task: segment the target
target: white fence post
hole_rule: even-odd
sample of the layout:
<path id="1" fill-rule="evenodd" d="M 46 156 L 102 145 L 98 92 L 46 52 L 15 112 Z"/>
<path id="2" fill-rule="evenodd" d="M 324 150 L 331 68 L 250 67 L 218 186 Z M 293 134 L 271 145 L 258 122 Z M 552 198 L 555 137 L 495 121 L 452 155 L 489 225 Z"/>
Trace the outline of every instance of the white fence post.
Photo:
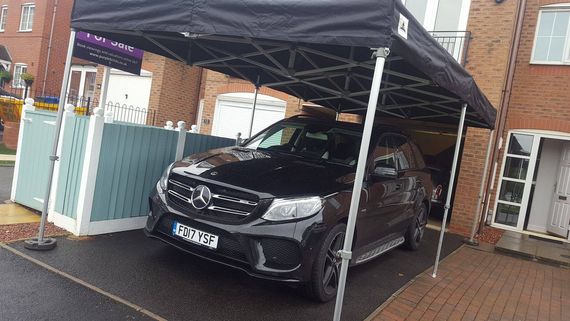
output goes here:
<path id="1" fill-rule="evenodd" d="M 106 111 L 104 114 L 104 122 L 107 123 L 113 123 L 114 121 L 114 115 L 113 111 Z"/>
<path id="2" fill-rule="evenodd" d="M 22 149 L 22 141 L 26 123 L 31 123 L 32 120 L 27 117 L 27 111 L 35 111 L 34 100 L 31 98 L 26 98 L 23 107 L 22 105 L 21 117 L 19 127 L 17 147 L 15 164 L 10 198 L 14 202 L 16 193 L 18 178 L 19 174 L 20 160 Z"/>
<path id="3" fill-rule="evenodd" d="M 183 157 L 184 150 L 186 138 L 186 132 L 185 127 L 186 123 L 184 121 L 180 121 L 177 123 L 177 127 L 176 129 L 178 132 L 177 149 L 176 147 L 175 161 L 181 160 Z"/>
<path id="4" fill-rule="evenodd" d="M 173 130 L 174 130 L 173 123 L 172 121 L 166 121 L 164 128 L 164 129 Z"/>
<path id="5" fill-rule="evenodd" d="M 91 219 L 91 214 L 95 189 L 96 179 L 99 162 L 104 126 L 104 110 L 99 107 L 94 109 L 93 114 L 90 118 L 89 126 L 87 136 L 82 174 L 79 192 L 77 208 L 76 229 L 74 234 L 79 235 L 87 235 L 89 232 L 89 226 Z"/>
<path id="6" fill-rule="evenodd" d="M 62 156 L 63 141 L 66 125 L 70 118 L 75 116 L 74 112 L 75 108 L 72 104 L 66 104 L 64 110 L 61 129 L 59 139 L 57 152 L 58 160 L 54 165 L 54 174 L 52 182 L 52 192 L 50 196 L 49 206 L 48 213 L 48 221 L 52 222 L 53 218 L 51 214 L 54 212 L 55 206 L 55 202 L 58 190 L 58 185 L 60 168 L 61 154 Z"/>

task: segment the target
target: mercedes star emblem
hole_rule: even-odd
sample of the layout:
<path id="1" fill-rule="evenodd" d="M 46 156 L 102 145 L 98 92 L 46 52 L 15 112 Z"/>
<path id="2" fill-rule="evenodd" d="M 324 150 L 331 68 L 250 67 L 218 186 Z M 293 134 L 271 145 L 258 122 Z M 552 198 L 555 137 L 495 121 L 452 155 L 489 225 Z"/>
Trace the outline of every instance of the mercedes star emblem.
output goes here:
<path id="1" fill-rule="evenodd" d="M 194 190 L 191 195 L 191 202 L 192 204 L 195 208 L 200 210 L 206 208 L 209 204 L 211 200 L 212 196 L 210 189 L 206 186 L 202 185 L 198 185 Z"/>

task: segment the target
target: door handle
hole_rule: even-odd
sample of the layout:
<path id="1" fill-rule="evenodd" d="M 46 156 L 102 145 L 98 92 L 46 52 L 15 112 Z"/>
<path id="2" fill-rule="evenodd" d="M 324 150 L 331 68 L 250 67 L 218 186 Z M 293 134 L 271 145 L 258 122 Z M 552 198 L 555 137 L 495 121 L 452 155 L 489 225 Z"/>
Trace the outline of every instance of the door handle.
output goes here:
<path id="1" fill-rule="evenodd" d="M 567 200 L 567 196 L 560 196 L 559 194 L 558 199 L 561 200 L 566 201 Z"/>

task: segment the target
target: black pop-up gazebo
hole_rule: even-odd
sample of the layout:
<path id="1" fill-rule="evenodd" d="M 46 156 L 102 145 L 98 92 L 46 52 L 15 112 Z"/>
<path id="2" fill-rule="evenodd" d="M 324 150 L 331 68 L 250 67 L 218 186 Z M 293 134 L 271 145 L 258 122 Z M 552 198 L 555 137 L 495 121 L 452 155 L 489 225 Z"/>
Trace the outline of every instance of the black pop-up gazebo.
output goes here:
<path id="1" fill-rule="evenodd" d="M 339 255 L 343 258 L 334 320 L 340 319 L 346 275 L 351 254 L 351 247 L 371 133 L 375 117 L 409 119 L 459 125 L 450 185 L 453 186 L 460 144 L 464 125 L 491 129 L 494 125 L 496 111 L 477 86 L 473 79 L 451 55 L 431 37 L 398 0 L 353 0 L 349 1 L 327 0 L 247 0 L 235 1 L 213 0 L 97 0 L 76 0 L 72 14 L 72 41 L 75 31 L 84 31 L 190 64 L 207 68 L 278 90 L 341 112 L 365 114 L 364 128 L 344 246 Z M 436 274 L 452 189 L 450 187 L 434 270 Z M 65 87 L 69 75 L 71 54 L 73 45 L 71 41 L 66 68 Z"/>

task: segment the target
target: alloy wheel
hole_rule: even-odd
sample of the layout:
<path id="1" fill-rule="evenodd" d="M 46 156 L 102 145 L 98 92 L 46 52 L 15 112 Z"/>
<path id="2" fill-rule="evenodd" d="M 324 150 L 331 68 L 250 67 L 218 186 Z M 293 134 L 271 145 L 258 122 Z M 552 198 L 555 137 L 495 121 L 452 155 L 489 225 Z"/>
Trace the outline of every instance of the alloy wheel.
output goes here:
<path id="1" fill-rule="evenodd" d="M 332 294 L 336 293 L 340 275 L 340 268 L 342 261 L 338 254 L 338 251 L 341 250 L 344 243 L 345 233 L 341 232 L 334 236 L 327 250 L 324 267 L 323 278 L 322 280 L 323 288 L 327 294 Z"/>

